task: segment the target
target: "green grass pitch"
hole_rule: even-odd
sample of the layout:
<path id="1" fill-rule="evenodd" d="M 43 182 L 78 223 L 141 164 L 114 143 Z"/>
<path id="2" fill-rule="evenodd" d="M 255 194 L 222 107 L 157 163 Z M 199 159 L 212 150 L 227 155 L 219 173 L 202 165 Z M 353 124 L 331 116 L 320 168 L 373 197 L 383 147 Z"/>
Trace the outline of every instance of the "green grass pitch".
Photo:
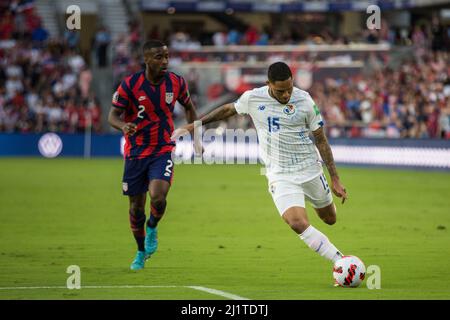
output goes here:
<path id="1" fill-rule="evenodd" d="M 345 253 L 359 256 L 368 265 L 378 265 L 381 269 L 381 289 L 368 290 L 366 283 L 355 289 L 332 287 L 331 263 L 311 251 L 280 218 L 268 192 L 265 177 L 260 175 L 260 167 L 255 165 L 180 165 L 175 168 L 174 184 L 169 195 L 166 215 L 159 225 L 159 249 L 140 272 L 130 272 L 129 266 L 136 249 L 128 223 L 128 199 L 121 194 L 122 159 L 83 160 L 79 159 L 9 159 L 0 159 L 0 299 L 225 299 L 225 297 L 189 288 L 184 286 L 203 286 L 251 299 L 450 299 L 450 174 L 445 172 L 419 172 L 415 171 L 351 168 L 340 168 L 341 179 L 349 192 L 349 201 L 343 205 L 337 202 L 338 222 L 333 226 L 325 225 L 308 206 L 310 223 L 326 234 L 335 245 Z M 64 289 L 68 275 L 65 271 L 70 264 L 81 267 L 81 290 Z"/>

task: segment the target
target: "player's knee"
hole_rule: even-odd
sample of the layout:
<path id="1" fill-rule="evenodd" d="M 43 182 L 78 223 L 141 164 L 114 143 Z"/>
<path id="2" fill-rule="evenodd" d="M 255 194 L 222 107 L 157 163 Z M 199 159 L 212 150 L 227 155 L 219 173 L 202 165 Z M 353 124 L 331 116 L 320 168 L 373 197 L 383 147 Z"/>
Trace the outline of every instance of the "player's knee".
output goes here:
<path id="1" fill-rule="evenodd" d="M 145 214 L 145 208 L 142 204 L 132 203 L 130 205 L 130 209 L 129 211 L 131 215 L 138 216 Z"/>
<path id="2" fill-rule="evenodd" d="M 161 195 L 156 195 L 151 199 L 152 213 L 156 216 L 162 216 L 164 213 L 166 205 L 166 200 L 165 196 Z"/>
<path id="3" fill-rule="evenodd" d="M 317 209 L 315 210 L 317 211 L 319 216 L 326 224 L 331 225 L 335 224 L 336 222 L 337 217 L 336 214 L 336 208 L 334 204 L 332 204 L 328 206 L 323 208 Z"/>
<path id="4" fill-rule="evenodd" d="M 166 201 L 165 197 L 154 197 L 156 198 L 152 198 L 151 203 L 155 208 L 160 209 L 164 208 L 166 205 Z"/>
<path id="5" fill-rule="evenodd" d="M 321 219 L 327 224 L 330 225 L 334 225 L 336 222 L 336 215 L 334 214 L 332 215 L 328 215 L 325 217 Z"/>
<path id="6" fill-rule="evenodd" d="M 299 234 L 306 230 L 309 226 L 309 222 L 307 219 L 300 217 L 287 217 L 289 218 L 285 218 L 286 223 L 297 233 Z"/>

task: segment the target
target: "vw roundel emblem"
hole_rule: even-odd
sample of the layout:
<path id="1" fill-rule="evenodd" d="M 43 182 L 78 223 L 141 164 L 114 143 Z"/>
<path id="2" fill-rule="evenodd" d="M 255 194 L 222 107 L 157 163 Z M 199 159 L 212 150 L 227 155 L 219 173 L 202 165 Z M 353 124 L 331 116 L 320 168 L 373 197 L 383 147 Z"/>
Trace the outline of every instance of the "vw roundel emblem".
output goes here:
<path id="1" fill-rule="evenodd" d="M 53 158 L 58 156 L 62 150 L 63 146 L 63 144 L 61 139 L 57 134 L 53 133 L 46 133 L 39 139 L 38 146 L 39 151 L 41 155 L 47 158 Z"/>

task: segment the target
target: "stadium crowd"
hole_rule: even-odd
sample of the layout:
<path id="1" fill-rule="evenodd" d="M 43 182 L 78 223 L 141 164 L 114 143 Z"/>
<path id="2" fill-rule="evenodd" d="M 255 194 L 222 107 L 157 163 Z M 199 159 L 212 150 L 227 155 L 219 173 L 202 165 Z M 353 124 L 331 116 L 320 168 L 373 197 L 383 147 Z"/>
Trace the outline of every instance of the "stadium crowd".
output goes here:
<path id="1" fill-rule="evenodd" d="M 35 12 L 32 1 L 20 2 L 21 6 L 16 6 L 13 0 L 2 10 L 0 28 L 0 132 L 36 132 L 55 131 L 72 133 L 86 130 L 86 126 L 91 126 L 97 132 L 101 132 L 101 107 L 90 86 L 92 79 L 92 74 L 84 59 L 77 51 L 71 36 L 67 34 L 61 39 L 49 39 L 49 32 L 42 27 L 41 19 Z M 3 0 L 2 5 L 7 4 Z"/>
<path id="2" fill-rule="evenodd" d="M 329 78 L 314 82 L 308 90 L 316 103 L 320 108 L 326 124 L 327 134 L 331 137 L 404 138 L 437 138 L 450 139 L 450 52 L 440 51 L 426 51 L 402 62 L 399 67 L 394 69 L 381 63 L 373 73 Z M 249 117 L 237 117 L 221 123 L 222 129 L 235 127 L 248 128 L 253 126 Z"/>
<path id="3" fill-rule="evenodd" d="M 338 78 L 328 78 L 321 82 L 314 82 L 309 91 L 321 109 L 327 124 L 328 134 L 333 137 L 450 138 L 450 60 L 448 41 L 445 30 L 436 20 L 428 26 L 414 25 L 409 32 L 399 37 L 387 27 L 375 35 L 368 31 L 363 35 L 366 42 L 385 41 L 409 45 L 413 48 L 415 54 L 397 68 L 388 68 L 386 61 L 371 64 L 374 73 Z M 81 132 L 91 125 L 96 132 L 102 132 L 101 119 L 102 111 L 98 100 L 91 89 L 92 73 L 87 63 L 77 51 L 78 40 L 76 33 L 66 32 L 61 39 L 49 39 L 49 35 L 33 9 L 32 0 L 25 6 L 14 6 L 14 1 L 8 1 L 8 7 L 0 17 L 0 132 L 42 132 L 46 131 Z M 127 75 L 136 72 L 142 68 L 140 48 L 145 39 L 154 38 L 166 39 L 173 52 L 184 49 L 183 44 L 189 43 L 190 48 L 203 45 L 182 31 L 162 34 L 155 25 L 148 34 L 143 34 L 141 26 L 138 22 L 129 22 L 129 30 L 111 41 L 113 51 L 111 67 L 113 71 L 114 87 Z M 268 27 L 262 32 L 251 26 L 244 32 L 233 30 L 221 30 L 211 35 L 210 42 L 217 46 L 236 44 L 259 45 L 297 43 L 298 36 L 279 37 Z M 336 37 L 326 30 L 319 35 L 312 34 L 303 39 L 306 43 L 346 43 L 347 39 Z M 194 68 L 186 75 L 194 101 L 198 92 L 198 72 Z M 252 122 L 245 118 L 237 118 L 221 125 L 231 127 L 250 127 Z M 7 2 L 0 0 L 0 6 Z"/>
<path id="4" fill-rule="evenodd" d="M 293 21 L 287 29 L 282 31 L 275 25 L 266 25 L 260 28 L 253 25 L 249 25 L 239 28 L 229 28 L 225 27 L 214 32 L 199 31 L 195 33 L 188 33 L 185 28 L 178 27 L 172 32 L 161 32 L 155 24 L 147 34 L 147 38 L 158 38 L 169 44 L 173 50 L 197 50 L 206 45 L 221 47 L 232 45 L 247 45 L 252 46 L 314 44 L 347 44 L 352 42 L 363 43 L 388 43 L 394 45 L 406 45 L 426 43 L 435 49 L 441 49 L 450 46 L 449 32 L 450 28 L 444 26 L 438 18 L 434 17 L 431 22 L 420 21 L 408 28 L 391 27 L 387 21 L 382 18 L 380 30 L 371 30 L 364 28 L 359 32 L 349 36 L 343 36 L 324 25 L 316 28 L 298 28 L 298 21 Z M 137 24 L 134 24 L 134 29 L 137 30 Z"/>
<path id="5" fill-rule="evenodd" d="M 380 68 L 370 76 L 359 75 L 343 79 L 327 79 L 322 83 L 314 83 L 310 91 L 316 102 L 322 109 L 325 119 L 328 123 L 329 135 L 335 137 L 345 136 L 354 137 L 423 138 L 450 138 L 450 52 L 436 51 L 431 51 L 418 58 L 403 62 L 397 70 L 384 66 Z"/>

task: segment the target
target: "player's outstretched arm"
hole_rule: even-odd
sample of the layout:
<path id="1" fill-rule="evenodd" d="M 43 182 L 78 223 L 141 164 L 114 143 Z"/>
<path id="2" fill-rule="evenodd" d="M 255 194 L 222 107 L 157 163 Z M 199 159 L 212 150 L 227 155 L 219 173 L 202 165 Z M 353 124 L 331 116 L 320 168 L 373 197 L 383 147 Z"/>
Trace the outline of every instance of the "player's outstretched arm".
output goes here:
<path id="1" fill-rule="evenodd" d="M 124 111 L 120 109 L 115 107 L 111 107 L 108 117 L 108 121 L 111 126 L 127 135 L 132 135 L 136 132 L 137 126 L 136 124 L 129 122 L 131 123 L 125 123 L 121 118 L 121 116 L 123 112 Z"/>
<path id="2" fill-rule="evenodd" d="M 201 125 L 203 125 L 228 118 L 238 113 L 237 112 L 233 103 L 228 103 L 217 108 L 213 110 L 207 114 L 202 117 L 199 121 L 201 121 Z M 195 126 L 193 122 L 179 128 L 173 132 L 171 139 L 175 140 L 186 132 L 186 130 L 191 133 L 194 129 Z"/>
<path id="3" fill-rule="evenodd" d="M 345 187 L 341 184 L 337 170 L 335 164 L 334 159 L 331 148 L 326 137 L 323 127 L 313 131 L 313 133 L 315 140 L 315 144 L 318 149 L 322 159 L 324 161 L 331 178 L 332 186 L 332 191 L 337 197 L 342 198 L 342 203 L 344 203 L 348 196 L 347 195 Z"/>

